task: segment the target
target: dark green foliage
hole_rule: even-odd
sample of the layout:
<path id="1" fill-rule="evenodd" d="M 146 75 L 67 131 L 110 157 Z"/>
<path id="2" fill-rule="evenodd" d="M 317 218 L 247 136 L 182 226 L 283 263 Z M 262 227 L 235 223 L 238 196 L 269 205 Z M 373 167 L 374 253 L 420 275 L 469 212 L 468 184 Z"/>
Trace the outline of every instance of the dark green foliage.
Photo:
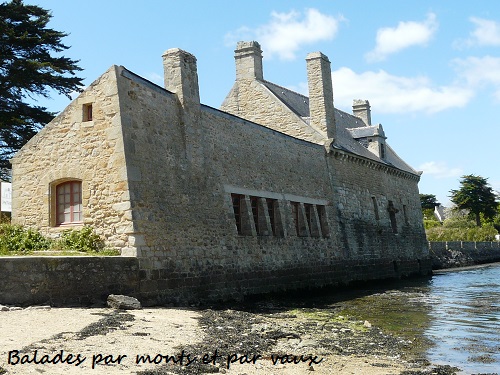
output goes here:
<path id="1" fill-rule="evenodd" d="M 476 225 L 481 227 L 481 213 L 486 221 L 491 221 L 497 213 L 498 205 L 495 194 L 492 189 L 488 184 L 486 179 L 479 176 L 471 175 L 464 175 L 460 182 L 461 188 L 457 190 L 451 190 L 451 201 L 456 205 L 458 209 L 467 209 L 471 218 L 475 219 Z"/>
<path id="2" fill-rule="evenodd" d="M 39 232 L 32 229 L 24 229 L 22 226 L 6 224 L 0 224 L 0 254 L 10 254 L 14 255 L 20 253 L 29 253 L 36 250 L 46 250 L 50 248 L 52 244 L 52 241 L 42 236 Z"/>
<path id="3" fill-rule="evenodd" d="M 440 205 L 440 204 L 437 200 L 436 196 L 431 194 L 420 194 L 420 200 L 422 209 L 429 209 L 433 211 L 435 207 Z"/>
<path id="4" fill-rule="evenodd" d="M 104 243 L 100 236 L 96 234 L 92 228 L 88 226 L 84 226 L 81 230 L 67 230 L 63 232 L 60 239 L 58 243 L 62 250 L 68 250 L 84 252 L 97 252 L 104 249 Z"/>
<path id="5" fill-rule="evenodd" d="M 60 41 L 66 34 L 46 27 L 51 17 L 48 11 L 40 7 L 32 5 L 25 5 L 22 0 L 12 0 L 0 4 L 0 174 L 7 178 L 10 166 L 8 160 L 18 150 L 35 134 L 46 124 L 51 121 L 54 116 L 47 108 L 29 104 L 27 100 L 34 100 L 36 96 L 49 97 L 49 89 L 68 96 L 75 91 L 81 91 L 82 79 L 75 76 L 75 72 L 82 70 L 77 65 L 77 61 L 57 55 L 68 47 Z"/>

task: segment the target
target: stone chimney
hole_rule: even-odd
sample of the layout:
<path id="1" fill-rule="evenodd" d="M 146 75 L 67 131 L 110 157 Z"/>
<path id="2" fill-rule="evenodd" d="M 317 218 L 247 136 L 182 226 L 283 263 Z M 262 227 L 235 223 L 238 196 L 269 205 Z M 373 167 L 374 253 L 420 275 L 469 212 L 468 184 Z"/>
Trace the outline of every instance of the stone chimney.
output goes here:
<path id="1" fill-rule="evenodd" d="M 353 115 L 360 118 L 364 121 L 366 126 L 371 126 L 371 114 L 370 105 L 368 100 L 355 100 L 357 99 L 353 100 Z"/>
<path id="2" fill-rule="evenodd" d="M 331 65 L 328 57 L 320 52 L 315 52 L 307 55 L 306 59 L 307 63 L 307 68 L 309 95 L 310 125 L 326 133 L 328 139 L 335 139 L 335 122 L 333 96 L 333 91 L 331 75 Z"/>
<path id="3" fill-rule="evenodd" d="M 178 95 L 178 97 L 180 102 L 184 107 L 192 104 L 200 106 L 200 101 L 198 80 L 196 58 L 195 56 L 187 52 L 177 48 L 166 50 L 163 55 L 164 79 L 164 84 L 166 89 Z"/>
<path id="4" fill-rule="evenodd" d="M 239 41 L 235 50 L 236 72 L 236 80 L 245 79 L 254 79 L 263 80 L 262 51 L 259 43 L 255 41 L 247 42 Z"/>

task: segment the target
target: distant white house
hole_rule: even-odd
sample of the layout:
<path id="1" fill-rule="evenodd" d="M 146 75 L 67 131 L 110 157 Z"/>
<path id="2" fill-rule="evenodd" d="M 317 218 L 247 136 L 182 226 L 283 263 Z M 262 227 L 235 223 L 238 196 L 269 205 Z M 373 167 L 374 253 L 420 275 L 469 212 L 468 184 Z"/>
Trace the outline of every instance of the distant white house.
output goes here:
<path id="1" fill-rule="evenodd" d="M 11 206 L 12 194 L 12 190 L 11 183 L 7 182 L 1 182 L 0 186 L 1 194 L 0 211 L 3 212 L 10 212 L 12 211 Z"/>
<path id="2" fill-rule="evenodd" d="M 446 217 L 445 216 L 445 207 L 444 207 L 440 205 L 439 206 L 435 206 L 434 215 L 440 222 L 442 222 L 444 221 Z"/>

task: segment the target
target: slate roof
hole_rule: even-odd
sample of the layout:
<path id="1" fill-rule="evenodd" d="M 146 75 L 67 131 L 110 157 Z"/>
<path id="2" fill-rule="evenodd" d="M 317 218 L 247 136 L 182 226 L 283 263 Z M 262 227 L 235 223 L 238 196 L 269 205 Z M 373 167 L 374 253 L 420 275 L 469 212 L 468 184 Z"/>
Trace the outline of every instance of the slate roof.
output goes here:
<path id="1" fill-rule="evenodd" d="M 375 135 L 378 126 L 366 126 L 363 120 L 353 115 L 335 108 L 336 138 L 333 147 L 350 152 L 363 157 L 392 166 L 410 173 L 419 175 L 419 173 L 400 158 L 390 146 L 386 142 L 386 155 L 383 160 L 371 152 L 356 140 L 359 138 Z M 286 88 L 264 80 L 260 82 L 268 89 L 293 112 L 302 119 L 305 123 L 309 124 L 309 98 L 303 95 Z"/>

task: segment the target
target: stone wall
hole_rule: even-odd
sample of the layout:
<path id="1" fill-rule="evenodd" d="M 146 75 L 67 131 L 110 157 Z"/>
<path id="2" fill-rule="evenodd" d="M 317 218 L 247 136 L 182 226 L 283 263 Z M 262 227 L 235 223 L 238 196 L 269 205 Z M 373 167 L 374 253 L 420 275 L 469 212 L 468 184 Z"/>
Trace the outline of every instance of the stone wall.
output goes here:
<path id="1" fill-rule="evenodd" d="M 500 242 L 468 242 L 455 241 L 451 242 L 429 242 L 430 252 L 433 269 L 442 269 L 475 265 L 487 263 L 500 262 Z"/>
<path id="2" fill-rule="evenodd" d="M 120 257 L 45 257 L 28 256 L 24 257 L 0 257 L 0 273 L 2 281 L 0 287 L 0 304 L 9 304 L 21 306 L 41 304 L 46 304 L 54 306 L 83 305 L 104 305 L 109 294 L 117 294 L 136 295 L 138 287 L 139 275 L 138 262 L 136 258 Z"/>
<path id="3" fill-rule="evenodd" d="M 13 194 L 12 223 L 37 228 L 45 234 L 55 235 L 69 226 L 55 226 L 55 185 L 66 180 L 78 180 L 82 182 L 82 202 L 84 209 L 84 224 L 93 226 L 98 233 L 105 238 L 108 246 L 122 248 L 128 244 L 127 232 L 131 232 L 131 218 L 126 166 L 123 154 L 123 142 L 119 103 L 117 94 L 116 73 L 118 67 L 113 66 L 93 83 L 60 114 L 29 141 L 27 145 L 12 159 L 13 170 L 12 185 Z M 84 105 L 92 105 L 92 121 L 84 118 Z"/>
<path id="4" fill-rule="evenodd" d="M 427 273 L 430 269 L 417 190 L 417 177 L 344 153 L 326 153 L 323 146 L 301 140 L 205 106 L 199 108 L 199 122 L 191 124 L 181 120 L 175 96 L 160 92 L 146 84 L 137 84 L 137 79 L 120 80 L 121 99 L 125 153 L 129 169 L 136 171 L 129 183 L 132 200 L 131 207 L 135 223 L 135 250 L 145 277 L 141 282 L 140 294 L 146 303 L 184 300 L 241 298 L 245 295 L 279 290 L 332 285 L 358 280 L 390 278 Z M 276 236 L 268 230 L 258 234 L 256 226 L 250 218 L 247 235 L 238 233 L 230 194 L 240 194 L 247 202 L 252 198 L 276 200 L 282 226 L 282 235 Z M 297 235 L 292 203 L 298 202 L 301 216 L 307 204 L 315 206 L 313 215 L 319 215 L 318 210 L 324 209 L 328 235 L 313 235 L 309 227 Z M 395 233 L 388 209 L 390 200 L 396 210 Z M 378 205 L 377 220 L 373 201 Z M 263 227 L 270 220 L 267 215 Z"/>
<path id="5" fill-rule="evenodd" d="M 144 304 L 238 298 L 251 294 L 349 283 L 353 281 L 392 278 L 429 274 L 430 266 L 418 195 L 418 176 L 340 149 L 326 151 L 323 144 L 307 141 L 288 128 L 289 135 L 199 104 L 194 75 L 186 86 L 181 80 L 170 86 L 168 91 L 120 67 L 113 67 L 92 85 L 55 120 L 39 133 L 14 159 L 15 222 L 39 228 L 50 233 L 63 229 L 53 225 L 50 215 L 51 187 L 54 182 L 69 178 L 80 178 L 83 184 L 84 222 L 93 226 L 105 237 L 107 244 L 122 249 L 122 255 L 137 257 L 140 276 L 135 294 Z M 194 56 L 170 49 L 164 56 L 165 61 L 175 59 L 176 77 L 183 77 L 187 69 L 196 74 Z M 82 121 L 82 106 L 91 102 L 96 111 L 93 121 Z M 241 229 L 235 212 L 234 197 L 239 198 Z M 263 85 L 258 91 L 259 96 L 266 95 Z"/>

